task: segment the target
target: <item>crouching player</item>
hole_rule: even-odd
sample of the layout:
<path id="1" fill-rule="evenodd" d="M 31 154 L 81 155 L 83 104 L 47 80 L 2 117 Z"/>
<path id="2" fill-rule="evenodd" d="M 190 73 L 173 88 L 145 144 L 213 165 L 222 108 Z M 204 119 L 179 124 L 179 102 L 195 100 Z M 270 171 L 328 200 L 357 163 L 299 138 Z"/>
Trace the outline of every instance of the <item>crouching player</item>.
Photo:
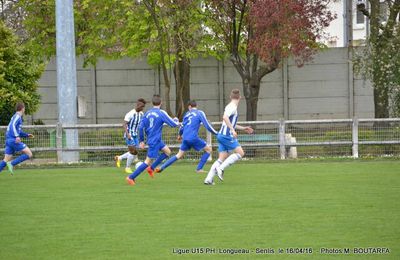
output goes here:
<path id="1" fill-rule="evenodd" d="M 145 145 L 144 140 L 145 133 L 147 139 L 148 149 L 147 156 L 145 162 L 140 165 L 132 174 L 126 177 L 126 181 L 127 181 L 129 185 L 135 185 L 135 178 L 141 174 L 146 168 L 149 174 L 153 177 L 153 170 L 165 159 L 172 153 L 168 146 L 163 143 L 162 138 L 162 134 L 163 124 L 165 123 L 171 127 L 175 127 L 179 126 L 179 121 L 171 118 L 164 110 L 160 109 L 161 105 L 161 99 L 159 95 L 154 95 L 152 99 L 153 108 L 146 112 L 139 126 L 139 135 L 140 147 L 143 149 Z M 151 166 L 151 164 L 154 159 L 155 160 Z M 163 153 L 159 154 L 160 150 Z"/>
<path id="2" fill-rule="evenodd" d="M 143 116 L 143 112 L 146 102 L 143 98 L 138 98 L 135 109 L 133 109 L 126 114 L 124 120 L 124 136 L 126 143 L 128 147 L 128 152 L 125 153 L 119 156 L 115 156 L 114 160 L 116 161 L 116 165 L 119 169 L 122 159 L 126 159 L 127 161 L 125 169 L 125 173 L 132 174 L 131 166 L 132 162 L 138 160 L 137 157 L 138 152 L 137 149 L 139 147 L 138 132 L 139 125 Z"/>
<path id="3" fill-rule="evenodd" d="M 199 173 L 203 172 L 203 168 L 211 154 L 212 150 L 211 146 L 208 146 L 205 141 L 198 136 L 198 132 L 202 123 L 206 129 L 213 134 L 217 135 L 216 131 L 211 125 L 208 121 L 204 112 L 197 109 L 197 102 L 193 100 L 188 102 L 188 111 L 184 117 L 182 126 L 179 132 L 178 140 L 182 140 L 182 144 L 178 153 L 167 160 L 160 168 L 156 168 L 156 172 L 161 172 L 171 165 L 175 162 L 183 157 L 186 151 L 188 151 L 192 148 L 198 151 L 204 150 L 204 152 L 197 167 L 196 171 Z"/>
<path id="4" fill-rule="evenodd" d="M 241 97 L 239 89 L 235 89 L 231 91 L 230 97 L 231 101 L 225 108 L 223 119 L 222 126 L 217 136 L 217 138 L 219 145 L 219 156 L 218 160 L 214 162 L 205 180 L 204 179 L 204 184 L 211 185 L 213 184 L 213 179 L 216 173 L 219 179 L 223 182 L 223 174 L 225 169 L 229 166 L 233 164 L 244 156 L 244 152 L 237 139 L 237 134 L 235 129 L 242 130 L 249 134 L 253 134 L 253 129 L 250 127 L 246 127 L 237 125 L 238 115 L 237 108 Z M 232 151 L 234 152 L 230 155 L 228 154 Z"/>
<path id="5" fill-rule="evenodd" d="M 32 153 L 28 146 L 21 141 L 21 138 L 34 138 L 33 134 L 28 134 L 22 131 L 23 118 L 22 118 L 25 112 L 25 105 L 22 103 L 17 103 L 16 108 L 16 112 L 11 119 L 8 125 L 6 133 L 5 151 L 5 155 L 4 159 L 0 163 L 0 172 L 7 166 L 11 174 L 13 174 L 13 167 L 18 164 L 28 159 L 32 158 Z M 13 156 L 17 152 L 22 152 L 22 155 L 11 161 Z"/>

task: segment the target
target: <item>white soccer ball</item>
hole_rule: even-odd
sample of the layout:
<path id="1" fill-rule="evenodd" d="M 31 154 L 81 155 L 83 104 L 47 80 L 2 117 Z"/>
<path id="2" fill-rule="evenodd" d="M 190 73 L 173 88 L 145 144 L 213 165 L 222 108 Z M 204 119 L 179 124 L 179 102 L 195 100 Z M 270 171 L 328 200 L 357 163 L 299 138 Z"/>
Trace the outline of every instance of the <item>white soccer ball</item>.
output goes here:
<path id="1" fill-rule="evenodd" d="M 135 164 L 135 169 L 137 169 L 144 163 L 140 161 Z"/>

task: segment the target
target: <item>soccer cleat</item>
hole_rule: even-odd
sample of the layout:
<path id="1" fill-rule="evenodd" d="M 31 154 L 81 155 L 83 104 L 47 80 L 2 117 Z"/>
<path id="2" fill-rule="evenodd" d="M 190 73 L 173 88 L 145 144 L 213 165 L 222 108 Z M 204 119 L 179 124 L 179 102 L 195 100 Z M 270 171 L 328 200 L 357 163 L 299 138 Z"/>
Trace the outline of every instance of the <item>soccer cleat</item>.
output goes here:
<path id="1" fill-rule="evenodd" d="M 207 172 L 201 169 L 200 170 L 196 170 L 196 173 L 202 174 L 200 173 L 205 173 Z"/>
<path id="2" fill-rule="evenodd" d="M 224 181 L 223 177 L 224 173 L 224 171 L 219 168 L 221 167 L 216 167 L 216 170 L 218 178 L 222 181 Z"/>
<path id="3" fill-rule="evenodd" d="M 161 173 L 163 170 L 159 167 L 158 166 L 155 170 L 156 173 Z"/>
<path id="4" fill-rule="evenodd" d="M 151 166 L 148 166 L 146 169 L 151 178 L 155 178 L 154 177 L 153 169 L 151 169 Z"/>
<path id="5" fill-rule="evenodd" d="M 134 180 L 129 178 L 129 175 L 128 177 L 127 175 L 126 180 L 129 186 L 130 185 L 132 186 L 136 184 Z"/>
<path id="6" fill-rule="evenodd" d="M 115 156 L 114 159 L 116 163 L 116 167 L 120 168 L 121 164 L 121 160 L 120 160 L 119 156 Z"/>
<path id="7" fill-rule="evenodd" d="M 13 166 L 11 163 L 12 162 L 7 162 L 7 167 L 9 171 L 11 174 L 12 175 L 14 175 Z"/>
<path id="8" fill-rule="evenodd" d="M 130 174 L 134 173 L 133 172 L 131 168 L 127 167 L 125 169 L 125 173 Z"/>
<path id="9" fill-rule="evenodd" d="M 207 185 L 215 185 L 215 183 L 213 182 L 204 181 L 204 184 Z"/>

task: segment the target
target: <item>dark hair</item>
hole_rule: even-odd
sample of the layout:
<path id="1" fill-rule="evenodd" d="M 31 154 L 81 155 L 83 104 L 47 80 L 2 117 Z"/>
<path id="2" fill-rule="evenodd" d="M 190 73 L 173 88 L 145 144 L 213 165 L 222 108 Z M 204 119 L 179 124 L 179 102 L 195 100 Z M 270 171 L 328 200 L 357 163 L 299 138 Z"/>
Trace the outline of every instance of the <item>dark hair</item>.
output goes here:
<path id="1" fill-rule="evenodd" d="M 161 103 L 161 99 L 160 95 L 155 94 L 154 96 L 153 94 L 152 103 L 154 106 L 159 106 Z"/>
<path id="2" fill-rule="evenodd" d="M 25 108 L 25 106 L 23 102 L 18 102 L 15 107 L 15 109 L 17 112 L 23 110 L 21 109 Z"/>
<path id="3" fill-rule="evenodd" d="M 188 101 L 187 105 L 193 107 L 197 107 L 197 102 L 195 100 L 191 100 L 189 101 Z"/>
<path id="4" fill-rule="evenodd" d="M 137 101 L 136 106 L 136 111 L 142 111 L 144 108 L 146 104 L 146 102 L 143 98 L 139 98 Z"/>
<path id="5" fill-rule="evenodd" d="M 148 102 L 144 100 L 146 99 L 140 98 L 136 101 L 138 102 L 142 102 L 141 103 L 145 104 Z"/>
<path id="6" fill-rule="evenodd" d="M 233 99 L 239 99 L 240 97 L 240 90 L 238 89 L 234 89 L 231 91 L 230 98 Z"/>

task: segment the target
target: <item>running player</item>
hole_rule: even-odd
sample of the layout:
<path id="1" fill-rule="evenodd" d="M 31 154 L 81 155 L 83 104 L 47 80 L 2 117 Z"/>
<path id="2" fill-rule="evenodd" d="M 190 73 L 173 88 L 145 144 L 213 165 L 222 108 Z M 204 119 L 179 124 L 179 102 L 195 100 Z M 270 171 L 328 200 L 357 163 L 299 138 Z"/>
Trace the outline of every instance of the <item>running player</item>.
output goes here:
<path id="1" fill-rule="evenodd" d="M 122 159 L 127 159 L 125 170 L 126 173 L 131 174 L 132 172 L 131 165 L 133 161 L 137 161 L 137 155 L 138 153 L 137 148 L 139 147 L 138 132 L 139 125 L 141 120 L 143 116 L 143 112 L 146 102 L 143 98 L 138 98 L 135 109 L 133 109 L 125 115 L 123 127 L 124 127 L 124 136 L 126 143 L 128 147 L 128 152 L 125 153 L 119 156 L 115 156 L 114 160 L 116 161 L 116 165 L 119 169 Z"/>
<path id="2" fill-rule="evenodd" d="M 16 103 L 16 112 L 11 119 L 8 125 L 6 133 L 5 151 L 5 155 L 4 159 L 0 163 L 0 172 L 7 166 L 9 171 L 13 176 L 13 167 L 18 164 L 28 159 L 32 158 L 32 153 L 28 146 L 22 142 L 21 138 L 34 138 L 34 135 L 26 133 L 22 131 L 23 118 L 22 118 L 25 112 L 25 107 L 24 103 Z M 13 155 L 17 152 L 22 152 L 22 155 L 12 160 Z"/>
<path id="3" fill-rule="evenodd" d="M 162 140 L 162 131 L 164 123 L 172 127 L 180 126 L 178 120 L 172 119 L 164 110 L 160 109 L 161 105 L 161 99 L 159 95 L 154 95 L 152 99 L 153 108 L 146 112 L 140 124 L 139 129 L 139 135 L 140 147 L 143 149 L 145 145 L 144 141 L 145 133 L 147 140 L 148 147 L 147 156 L 145 162 L 140 165 L 132 174 L 126 177 L 126 181 L 127 181 L 129 185 L 135 185 L 135 178 L 138 176 L 146 169 L 151 176 L 153 176 L 153 170 L 165 159 L 171 154 L 171 150 Z M 160 150 L 163 153 L 159 154 Z M 150 163 L 154 160 L 153 164 Z"/>
<path id="4" fill-rule="evenodd" d="M 237 134 L 235 129 L 242 130 L 249 134 L 253 134 L 253 129 L 248 126 L 244 127 L 244 126 L 237 125 L 238 115 L 237 109 L 241 98 L 239 89 L 232 89 L 230 96 L 231 101 L 225 108 L 223 119 L 222 126 L 217 136 L 217 138 L 219 145 L 219 156 L 218 160 L 214 162 L 205 180 L 204 179 L 204 184 L 210 185 L 214 184 L 213 179 L 216 173 L 219 179 L 223 182 L 223 177 L 224 171 L 227 167 L 233 164 L 244 156 L 244 152 L 237 139 Z M 230 155 L 228 154 L 233 151 Z"/>
<path id="5" fill-rule="evenodd" d="M 202 123 L 206 129 L 213 134 L 217 136 L 217 132 L 211 125 L 208 121 L 204 112 L 197 109 L 197 102 L 193 100 L 188 102 L 188 111 L 184 117 L 182 126 L 179 132 L 178 140 L 182 140 L 182 144 L 178 153 L 170 158 L 160 167 L 156 168 L 156 172 L 161 172 L 178 160 L 182 158 L 186 152 L 192 148 L 198 151 L 204 150 L 204 152 L 197 167 L 196 172 L 200 173 L 205 171 L 202 170 L 208 159 L 212 151 L 212 147 L 208 145 L 205 141 L 198 136 L 198 132 Z"/>

